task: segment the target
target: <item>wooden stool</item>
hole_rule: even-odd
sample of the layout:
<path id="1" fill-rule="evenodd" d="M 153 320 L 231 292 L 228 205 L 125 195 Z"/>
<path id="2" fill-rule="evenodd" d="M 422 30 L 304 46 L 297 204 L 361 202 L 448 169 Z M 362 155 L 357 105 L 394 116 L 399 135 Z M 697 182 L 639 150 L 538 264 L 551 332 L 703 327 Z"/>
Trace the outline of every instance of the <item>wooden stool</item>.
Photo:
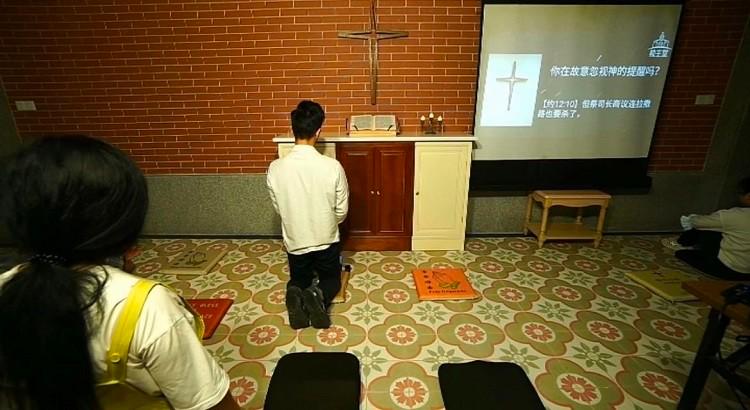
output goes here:
<path id="1" fill-rule="evenodd" d="M 603 192 L 595 190 L 553 190 L 545 191 L 537 190 L 528 195 L 526 215 L 524 226 L 524 234 L 532 233 L 537 236 L 540 249 L 546 240 L 553 239 L 594 239 L 594 247 L 598 247 L 602 237 L 602 231 L 606 212 L 611 196 Z M 558 223 L 548 224 L 549 209 L 553 206 L 561 206 L 579 208 L 575 223 Z M 600 206 L 600 210 L 596 230 L 589 229 L 583 225 L 582 216 L 583 207 Z M 531 223 L 532 208 L 534 201 L 541 203 L 543 208 L 541 223 Z"/>

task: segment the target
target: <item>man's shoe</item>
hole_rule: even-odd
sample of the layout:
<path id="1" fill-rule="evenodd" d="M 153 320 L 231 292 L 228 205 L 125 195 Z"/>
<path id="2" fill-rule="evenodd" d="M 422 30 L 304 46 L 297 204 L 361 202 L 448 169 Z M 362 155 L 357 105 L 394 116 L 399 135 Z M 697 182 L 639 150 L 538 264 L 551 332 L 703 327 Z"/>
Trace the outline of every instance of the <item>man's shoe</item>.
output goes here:
<path id="1" fill-rule="evenodd" d="M 331 327 L 331 321 L 324 303 L 322 291 L 317 286 L 313 285 L 304 290 L 302 295 L 304 306 L 308 313 L 310 322 L 315 329 L 325 329 Z"/>
<path id="2" fill-rule="evenodd" d="M 294 329 L 299 329 L 309 327 L 310 323 L 308 315 L 303 306 L 303 292 L 299 287 L 293 286 L 288 286 L 286 293 L 286 301 L 285 301 L 289 319 L 290 326 Z"/>

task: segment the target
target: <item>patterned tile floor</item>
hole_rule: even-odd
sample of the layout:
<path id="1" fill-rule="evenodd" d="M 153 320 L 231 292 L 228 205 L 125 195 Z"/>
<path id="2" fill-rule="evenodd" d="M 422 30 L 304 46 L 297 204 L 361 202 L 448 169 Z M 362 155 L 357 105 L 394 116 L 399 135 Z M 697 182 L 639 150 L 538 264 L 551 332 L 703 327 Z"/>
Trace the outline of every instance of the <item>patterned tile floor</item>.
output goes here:
<path id="1" fill-rule="evenodd" d="M 588 243 L 550 242 L 539 250 L 532 238 L 476 238 L 467 240 L 465 251 L 363 252 L 345 253 L 346 261 L 354 266 L 347 301 L 332 308 L 333 327 L 326 330 L 307 329 L 296 331 L 289 327 L 284 305 L 284 291 L 288 273 L 286 256 L 279 240 L 144 240 L 140 244 L 136 273 L 169 283 L 187 298 L 231 297 L 236 301 L 207 346 L 232 377 L 232 392 L 244 409 L 261 409 L 270 378 L 278 359 L 289 352 L 326 351 L 349 351 L 360 359 L 363 384 L 362 409 L 443 409 L 436 370 L 441 363 L 477 360 L 511 361 L 523 366 L 549 409 L 675 409 L 705 325 L 708 308 L 699 304 L 669 303 L 623 276 L 627 271 L 666 268 L 695 273 L 660 244 L 660 236 L 607 236 L 597 250 Z M 474 301 L 444 302 L 418 302 L 410 272 L 416 267 L 464 267 L 482 297 Z M 227 248 L 229 252 L 210 274 L 199 276 L 173 276 L 158 272 L 176 254 L 191 247 Z M 710 378 L 699 409 L 739 408 L 732 393 L 718 377 Z M 725 349 L 736 348 L 733 339 L 725 338 Z"/>

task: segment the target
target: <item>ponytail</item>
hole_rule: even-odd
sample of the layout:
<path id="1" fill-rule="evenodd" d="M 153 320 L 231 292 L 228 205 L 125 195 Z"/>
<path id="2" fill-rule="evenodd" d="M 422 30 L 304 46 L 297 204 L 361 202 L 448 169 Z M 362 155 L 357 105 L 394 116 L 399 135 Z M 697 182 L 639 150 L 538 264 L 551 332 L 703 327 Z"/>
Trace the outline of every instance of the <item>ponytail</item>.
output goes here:
<path id="1" fill-rule="evenodd" d="M 27 410 L 70 409 L 99 409 L 95 392 L 94 360 L 89 349 L 90 337 L 101 322 L 100 300 L 106 277 L 91 271 L 90 267 L 112 256 L 120 255 L 135 242 L 144 222 L 148 199 L 145 179 L 135 164 L 120 151 L 102 141 L 82 136 L 43 138 L 29 145 L 10 158 L 0 177 L 0 223 L 5 223 L 13 239 L 24 252 L 35 255 L 0 287 L 0 409 Z"/>
<path id="2" fill-rule="evenodd" d="M 35 260 L 19 268 L 16 275 L 0 289 L 0 355 L 4 382 L 13 382 L 8 390 L 8 407 L 12 409 L 99 409 L 94 388 L 95 380 L 89 347 L 90 330 L 87 321 L 88 308 L 95 304 L 101 295 L 103 282 L 93 274 L 40 260 Z"/>

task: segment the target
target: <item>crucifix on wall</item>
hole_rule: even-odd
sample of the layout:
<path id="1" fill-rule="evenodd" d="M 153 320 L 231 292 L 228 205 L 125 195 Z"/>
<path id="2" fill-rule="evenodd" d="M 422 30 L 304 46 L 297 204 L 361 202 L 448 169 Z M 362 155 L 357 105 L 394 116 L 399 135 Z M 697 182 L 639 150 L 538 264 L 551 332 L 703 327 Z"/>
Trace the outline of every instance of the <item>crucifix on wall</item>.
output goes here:
<path id="1" fill-rule="evenodd" d="M 377 30 L 376 5 L 376 0 L 372 0 L 370 14 L 370 27 L 368 31 L 347 31 L 338 33 L 338 37 L 352 39 L 367 40 L 369 47 L 369 72 L 370 76 L 371 104 L 376 106 L 377 100 L 377 83 L 378 61 L 378 42 L 382 40 L 406 37 L 409 36 L 407 32 L 387 30 Z"/>

